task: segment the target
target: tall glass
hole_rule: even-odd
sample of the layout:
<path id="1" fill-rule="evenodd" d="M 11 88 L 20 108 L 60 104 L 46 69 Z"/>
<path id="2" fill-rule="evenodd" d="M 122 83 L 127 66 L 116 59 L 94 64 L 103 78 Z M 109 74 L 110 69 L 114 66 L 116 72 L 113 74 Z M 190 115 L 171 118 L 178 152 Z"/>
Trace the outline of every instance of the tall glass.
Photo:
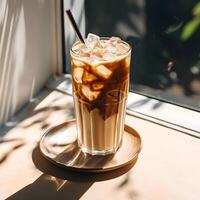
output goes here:
<path id="1" fill-rule="evenodd" d="M 76 42 L 71 49 L 71 59 L 73 83 L 73 93 L 77 126 L 78 139 L 78 143 L 82 151 L 94 155 L 105 155 L 115 153 L 122 143 L 124 129 L 124 125 L 126 102 L 128 91 L 129 83 L 131 47 L 125 42 L 120 40 L 121 45 L 124 51 L 120 53 L 116 52 L 114 57 L 106 55 L 106 59 L 93 56 L 88 53 L 82 55 L 78 49 L 80 45 L 80 42 Z M 105 41 L 111 38 L 100 38 Z"/>

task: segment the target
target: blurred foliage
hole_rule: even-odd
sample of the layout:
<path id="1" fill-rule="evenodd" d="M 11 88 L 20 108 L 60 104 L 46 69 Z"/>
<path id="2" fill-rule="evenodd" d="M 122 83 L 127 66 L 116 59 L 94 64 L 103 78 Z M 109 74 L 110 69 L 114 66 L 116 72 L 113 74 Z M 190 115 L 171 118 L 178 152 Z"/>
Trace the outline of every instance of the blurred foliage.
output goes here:
<path id="1" fill-rule="evenodd" d="M 177 93 L 177 97 L 181 92 L 182 96 L 179 100 L 184 96 L 191 97 L 195 96 L 197 108 L 199 105 L 200 94 L 195 92 L 192 87 L 193 80 L 200 80 L 200 72 L 199 68 L 200 58 L 200 0 L 181 0 L 177 1 L 171 0 L 123 0 L 108 0 L 94 1 L 86 0 L 85 10 L 86 14 L 86 32 L 92 32 L 98 34 L 98 35 L 109 36 L 113 35 L 118 36 L 127 41 L 133 47 L 131 65 L 131 80 L 130 85 L 131 89 L 140 91 L 141 89 L 146 87 L 156 91 L 169 91 L 174 85 L 178 85 L 181 90 Z M 145 27 L 143 35 L 140 31 L 143 26 Z M 173 92 L 172 96 L 175 96 Z"/>
<path id="2" fill-rule="evenodd" d="M 181 39 L 184 41 L 188 40 L 196 31 L 200 26 L 200 2 L 198 2 L 193 9 L 192 15 L 193 13 L 193 18 L 188 22 L 186 24 L 183 28 L 181 36 Z"/>
<path id="3" fill-rule="evenodd" d="M 193 10 L 193 15 L 196 16 L 200 16 L 200 2 L 198 2 L 195 6 Z"/>

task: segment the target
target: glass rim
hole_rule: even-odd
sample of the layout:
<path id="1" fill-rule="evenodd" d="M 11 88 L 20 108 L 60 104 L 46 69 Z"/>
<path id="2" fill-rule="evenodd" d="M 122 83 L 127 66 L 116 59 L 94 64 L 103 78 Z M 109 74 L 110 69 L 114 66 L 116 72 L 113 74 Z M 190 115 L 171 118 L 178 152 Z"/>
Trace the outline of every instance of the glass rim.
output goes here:
<path id="1" fill-rule="evenodd" d="M 78 44 L 82 42 L 78 40 L 79 41 L 74 42 L 71 47 L 70 50 L 70 55 L 71 55 L 77 58 L 87 58 L 87 56 L 82 56 L 76 53 L 73 49 L 73 47 L 74 47 Z M 125 57 L 127 55 L 132 51 L 132 47 L 129 45 L 131 44 L 129 44 L 123 40 L 120 41 L 127 46 L 128 46 L 128 50 L 124 53 L 121 55 L 116 56 L 116 59 Z M 100 37 L 100 40 L 108 40 L 112 37 Z"/>

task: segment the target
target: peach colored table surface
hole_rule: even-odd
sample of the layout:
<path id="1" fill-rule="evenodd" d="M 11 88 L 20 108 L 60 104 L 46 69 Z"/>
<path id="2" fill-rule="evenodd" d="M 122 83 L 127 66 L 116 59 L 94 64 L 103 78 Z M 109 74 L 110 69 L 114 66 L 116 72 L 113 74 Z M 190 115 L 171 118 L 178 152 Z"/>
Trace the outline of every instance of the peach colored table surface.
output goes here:
<path id="1" fill-rule="evenodd" d="M 86 174 L 60 169 L 45 160 L 40 154 L 38 147 L 38 143 L 45 130 L 46 130 L 69 119 L 74 118 L 73 103 L 72 97 L 68 96 L 56 91 L 50 91 L 45 89 L 23 110 L 16 115 L 13 119 L 0 129 L 0 199 L 25 199 L 29 200 L 42 199 L 86 199 L 111 199 L 158 200 L 200 200 L 200 140 L 177 131 L 128 115 L 126 117 L 126 124 L 132 127 L 141 135 L 143 143 L 143 147 L 137 162 L 131 169 L 125 168 L 116 171 L 103 174 Z"/>

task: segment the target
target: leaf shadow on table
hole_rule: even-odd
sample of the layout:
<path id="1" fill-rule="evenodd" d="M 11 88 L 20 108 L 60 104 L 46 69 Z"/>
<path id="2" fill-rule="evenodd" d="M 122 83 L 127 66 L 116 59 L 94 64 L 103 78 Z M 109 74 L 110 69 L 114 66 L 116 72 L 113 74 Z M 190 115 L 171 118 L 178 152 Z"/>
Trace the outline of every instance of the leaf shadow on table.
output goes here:
<path id="1" fill-rule="evenodd" d="M 8 198 L 8 200 L 20 200 L 27 199 L 31 200 L 40 199 L 45 199 L 52 200 L 57 199 L 61 200 L 68 199 L 80 199 L 84 194 L 94 183 L 99 181 L 103 181 L 115 178 L 124 174 L 130 170 L 135 164 L 136 160 L 125 166 L 119 169 L 116 169 L 112 171 L 108 172 L 97 173 L 81 172 L 69 170 L 57 167 L 57 166 L 51 163 L 42 156 L 40 152 L 39 146 L 35 146 L 37 147 L 33 150 L 32 157 L 33 162 L 38 169 L 44 173 L 41 176 L 31 184 L 23 188 Z"/>

